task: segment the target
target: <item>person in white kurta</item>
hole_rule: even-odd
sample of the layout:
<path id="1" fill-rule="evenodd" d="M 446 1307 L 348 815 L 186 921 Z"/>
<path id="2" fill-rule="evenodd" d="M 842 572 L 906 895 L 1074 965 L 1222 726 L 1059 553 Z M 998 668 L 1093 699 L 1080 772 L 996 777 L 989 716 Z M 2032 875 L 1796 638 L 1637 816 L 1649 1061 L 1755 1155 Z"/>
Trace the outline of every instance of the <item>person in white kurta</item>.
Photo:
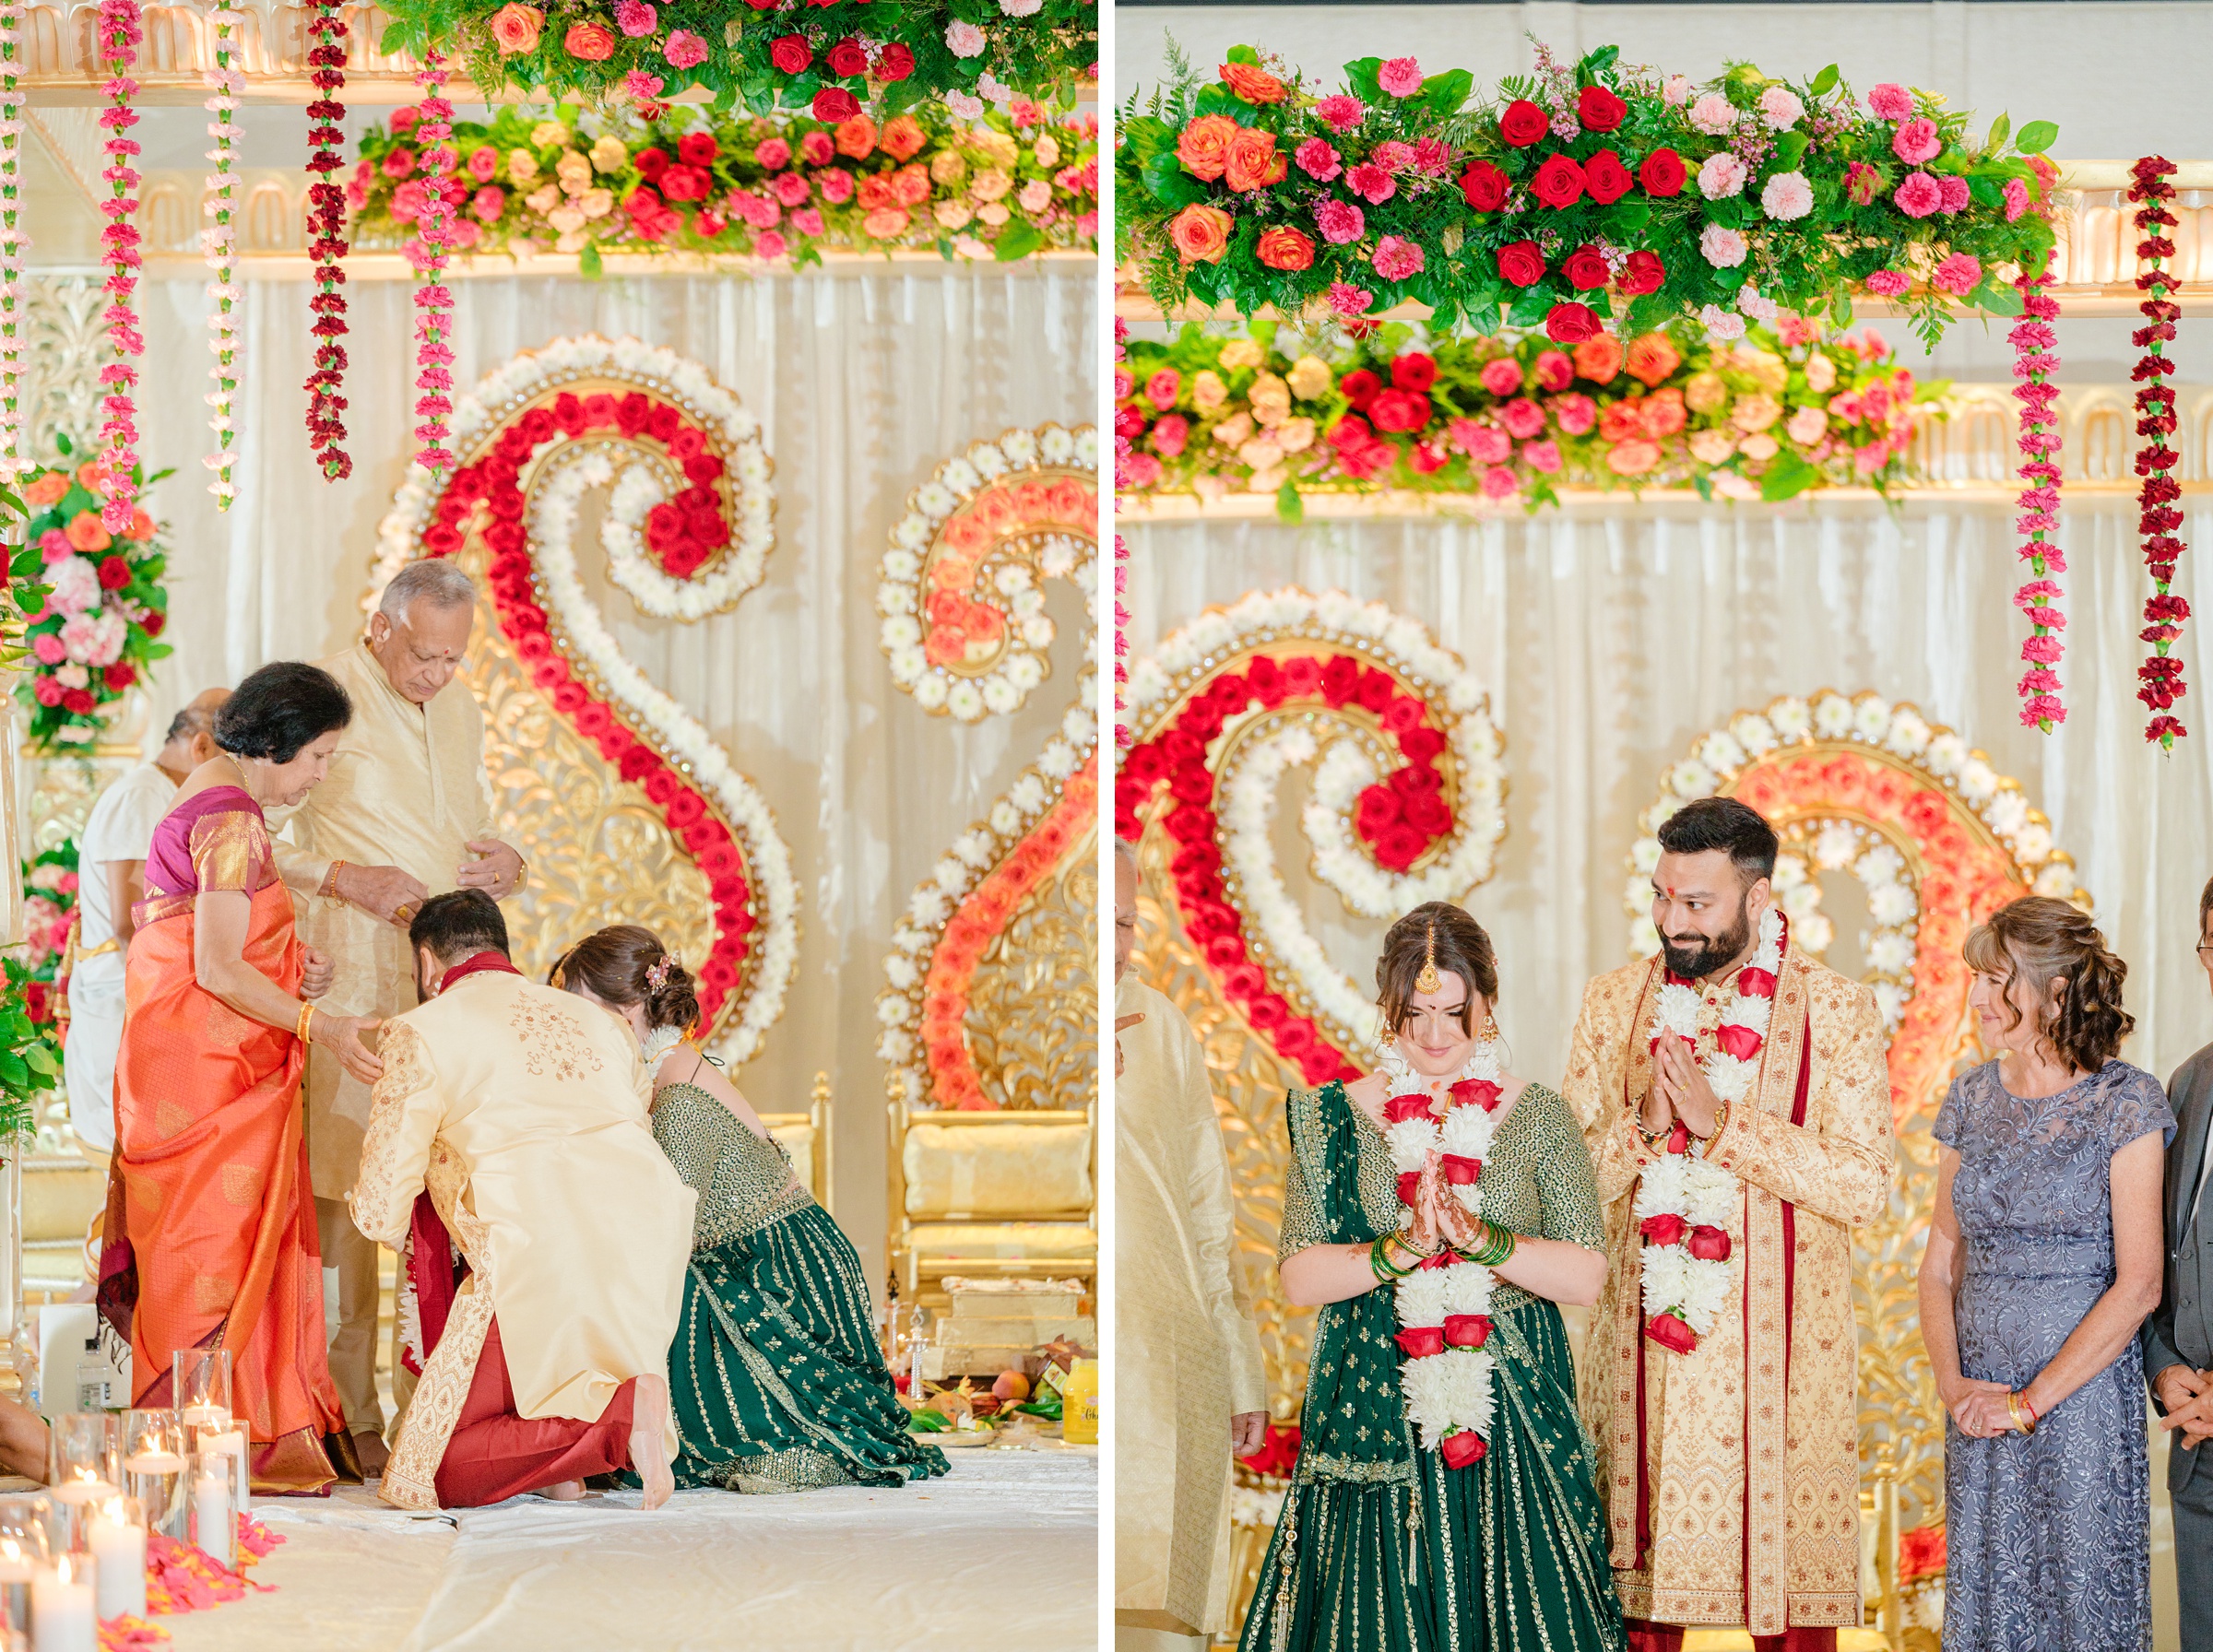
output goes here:
<path id="1" fill-rule="evenodd" d="M 1117 843 L 1117 1297 L 1116 1645 L 1118 1652 L 1187 1652 L 1226 1627 L 1230 1603 L 1232 1457 L 1260 1447 L 1268 1418 L 1262 1349 L 1235 1253 L 1235 1203 L 1230 1170 L 1201 1046 L 1189 1023 L 1170 1000 L 1126 972 L 1134 937 L 1137 872 L 1126 845 Z"/>
<path id="2" fill-rule="evenodd" d="M 65 1046 L 65 1072 L 72 1128 L 80 1141 L 102 1153 L 113 1152 L 115 1136 L 113 1081 L 125 1010 L 124 963 L 133 929 L 131 907 L 144 896 L 143 867 L 155 828 L 174 804 L 176 789 L 193 771 L 217 754 L 211 733 L 216 714 L 231 691 L 213 688 L 176 714 L 156 757 L 125 772 L 98 797 L 78 839 L 77 940 L 68 992 L 71 1026 Z"/>

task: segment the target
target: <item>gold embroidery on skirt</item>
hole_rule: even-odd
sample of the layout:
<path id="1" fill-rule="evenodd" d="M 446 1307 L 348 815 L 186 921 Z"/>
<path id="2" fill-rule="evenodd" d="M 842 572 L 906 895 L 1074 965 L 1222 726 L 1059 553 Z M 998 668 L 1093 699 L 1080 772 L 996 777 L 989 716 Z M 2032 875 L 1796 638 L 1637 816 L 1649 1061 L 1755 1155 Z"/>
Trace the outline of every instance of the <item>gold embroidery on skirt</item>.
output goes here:
<path id="1" fill-rule="evenodd" d="M 265 1181 L 265 1172 L 260 1166 L 240 1162 L 228 1162 L 221 1167 L 220 1181 L 222 1195 L 227 1203 L 239 1208 L 250 1208 L 260 1203 Z"/>

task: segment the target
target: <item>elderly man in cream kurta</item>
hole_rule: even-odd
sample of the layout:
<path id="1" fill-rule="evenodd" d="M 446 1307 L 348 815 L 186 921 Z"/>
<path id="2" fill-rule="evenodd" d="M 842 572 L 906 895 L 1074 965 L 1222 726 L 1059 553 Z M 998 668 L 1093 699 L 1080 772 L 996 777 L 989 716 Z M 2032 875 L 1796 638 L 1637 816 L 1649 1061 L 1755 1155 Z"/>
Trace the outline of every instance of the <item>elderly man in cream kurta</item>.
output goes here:
<path id="1" fill-rule="evenodd" d="M 1116 1612 L 1118 1652 L 1196 1647 L 1225 1627 L 1229 1605 L 1232 1455 L 1259 1449 L 1267 1422 L 1265 1380 L 1259 1338 L 1233 1251 L 1234 1208 L 1229 1170 L 1201 1051 L 1189 1025 L 1168 999 L 1126 973 L 1134 937 L 1137 871 L 1127 845 L 1117 842 L 1117 1388 Z"/>
<path id="2" fill-rule="evenodd" d="M 388 584 L 364 641 L 320 663 L 349 692 L 355 713 L 330 761 L 328 776 L 288 819 L 287 839 L 277 844 L 279 871 L 295 898 L 301 938 L 335 961 L 336 979 L 321 1004 L 334 1013 L 389 1018 L 416 1003 L 405 926 L 427 895 L 461 885 L 503 899 L 521 885 L 524 866 L 515 850 L 491 838 L 491 795 L 483 762 L 483 714 L 466 686 L 452 684 L 468 643 L 477 593 L 467 577 L 445 560 L 408 563 Z M 370 1106 L 369 1089 L 324 1051 L 310 1051 L 305 1084 L 310 1168 L 324 1266 L 337 1272 L 339 1316 L 329 1347 L 330 1369 L 365 1469 L 376 1473 L 385 1457 L 383 1413 L 374 1381 L 378 1292 L 376 1247 L 355 1230 L 342 1201 L 355 1176 Z"/>
<path id="3" fill-rule="evenodd" d="M 696 1201 L 654 1139 L 649 1120 L 650 1077 L 630 1026 L 577 996 L 530 982 L 513 968 L 499 908 L 478 891 L 457 891 L 426 902 L 409 932 L 427 1002 L 385 1024 L 383 1065 L 350 1209 L 363 1233 L 396 1248 L 411 1236 L 408 1316 L 429 1351 L 382 1482 L 381 1497 L 402 1508 L 479 1506 L 527 1492 L 580 1497 L 583 1478 L 629 1466 L 644 1479 L 649 1508 L 669 1495 L 676 1442 L 665 1373 L 680 1308 Z M 456 1291 L 450 1243 L 468 1269 Z"/>

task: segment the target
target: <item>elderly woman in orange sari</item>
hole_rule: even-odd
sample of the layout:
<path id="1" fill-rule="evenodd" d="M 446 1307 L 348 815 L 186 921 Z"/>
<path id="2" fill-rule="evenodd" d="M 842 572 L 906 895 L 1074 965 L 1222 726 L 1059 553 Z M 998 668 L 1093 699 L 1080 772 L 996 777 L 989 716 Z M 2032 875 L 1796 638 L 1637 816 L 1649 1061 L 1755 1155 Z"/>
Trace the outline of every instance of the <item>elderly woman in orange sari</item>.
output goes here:
<path id="1" fill-rule="evenodd" d="M 232 1408 L 252 1443 L 255 1491 L 322 1494 L 334 1480 L 361 1478 L 326 1363 L 320 1257 L 298 1092 L 309 1038 L 370 1081 L 382 1068 L 361 1041 L 374 1021 L 322 1014 L 312 1003 L 331 980 L 331 962 L 297 940 L 290 899 L 277 873 L 264 808 L 297 804 L 321 778 L 352 709 L 341 686 L 317 667 L 286 661 L 249 675 L 219 715 L 213 735 L 220 752 L 187 778 L 152 839 L 126 966 L 126 1019 L 116 1074 L 117 1145 L 112 1170 L 98 1300 L 108 1321 L 133 1343 L 135 1405 L 173 1404 L 173 1356 L 181 1350 L 218 1346 L 232 1352 Z"/>

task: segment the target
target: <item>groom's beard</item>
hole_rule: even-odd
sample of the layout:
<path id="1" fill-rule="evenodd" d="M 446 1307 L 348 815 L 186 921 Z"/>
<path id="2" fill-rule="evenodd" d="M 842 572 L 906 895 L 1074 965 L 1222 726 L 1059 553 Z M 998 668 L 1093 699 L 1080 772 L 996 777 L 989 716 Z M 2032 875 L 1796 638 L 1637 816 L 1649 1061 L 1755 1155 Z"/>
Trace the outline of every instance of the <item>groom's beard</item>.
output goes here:
<path id="1" fill-rule="evenodd" d="M 1674 938 L 1663 937 L 1664 960 L 1669 973 L 1694 982 L 1715 974 L 1749 949 L 1752 934 L 1746 901 L 1741 901 L 1738 918 L 1732 928 L 1719 938 L 1689 937 L 1679 942 Z"/>

